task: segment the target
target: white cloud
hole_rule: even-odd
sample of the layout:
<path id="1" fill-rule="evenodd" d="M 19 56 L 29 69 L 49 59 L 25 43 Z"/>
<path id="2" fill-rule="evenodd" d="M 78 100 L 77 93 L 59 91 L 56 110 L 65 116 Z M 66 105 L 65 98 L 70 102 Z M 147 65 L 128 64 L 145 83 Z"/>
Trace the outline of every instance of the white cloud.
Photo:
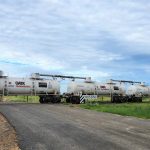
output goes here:
<path id="1" fill-rule="evenodd" d="M 149 17 L 150 7 L 150 2 L 145 0 L 143 1 L 128 0 L 120 1 L 114 0 L 110 1 L 94 0 L 93 1 L 89 0 L 45 0 L 33 1 L 35 0 L 27 1 L 18 1 L 12 2 L 11 0 L 4 3 L 0 2 L 0 36 L 1 34 L 0 43 L 0 53 L 1 51 L 0 60 L 3 61 L 7 61 L 11 64 L 17 62 L 18 64 L 23 64 L 29 67 L 37 68 L 42 71 L 52 71 L 56 70 L 62 72 L 75 73 L 82 72 L 83 74 L 87 72 L 87 75 L 103 77 L 109 77 L 110 74 L 120 72 L 129 69 L 129 70 L 138 69 L 138 65 L 130 60 L 129 59 L 128 55 L 143 54 L 150 54 L 149 48 L 150 32 L 150 21 Z M 87 69 L 81 67 L 87 65 Z M 143 69 L 143 66 L 139 67 Z"/>
<path id="2" fill-rule="evenodd" d="M 64 1 L 58 1 L 54 4 L 50 1 L 46 1 L 50 3 L 47 6 L 47 11 L 53 7 L 55 15 L 66 20 L 66 22 L 63 27 L 65 28 L 68 27 L 68 21 L 72 27 L 77 31 L 81 37 L 86 36 L 90 37 L 92 40 L 92 35 L 97 38 L 97 42 L 103 43 L 104 38 L 110 37 L 129 49 L 130 54 L 134 54 L 135 52 L 140 53 L 145 53 L 150 54 L 148 47 L 150 46 L 149 42 L 150 38 L 150 25 L 149 27 L 150 21 L 149 17 L 150 9 L 150 1 L 134 1 L 136 0 L 130 1 L 131 0 L 119 1 L 114 0 L 112 1 L 99 1 L 95 0 L 91 2 L 92 1 L 83 1 L 75 0 L 77 1 L 71 0 L 66 2 Z M 99 35 L 103 32 L 107 33 L 101 36 Z M 70 34 L 76 35 L 72 30 Z M 137 48 L 144 46 L 143 50 Z M 68 32 L 71 31 L 67 28 Z M 65 36 L 69 36 L 66 33 Z"/>
<path id="3" fill-rule="evenodd" d="M 0 57 L 0 61 L 5 62 L 13 63 L 17 63 L 21 65 L 26 65 L 36 67 L 38 67 L 44 70 L 54 70 L 63 69 L 67 66 L 63 61 L 59 61 L 54 58 L 53 58 L 49 55 L 42 53 L 37 53 L 33 51 L 22 51 L 15 49 L 11 47 L 7 47 L 0 44 L 0 52 L 2 55 Z"/>
<path id="4" fill-rule="evenodd" d="M 99 79 L 104 80 L 102 79 L 110 78 L 111 77 L 111 73 L 106 72 L 98 70 L 90 69 L 86 66 L 82 66 L 77 70 L 73 70 L 64 72 L 68 75 L 78 76 L 85 77 L 92 77 L 92 80 Z"/>

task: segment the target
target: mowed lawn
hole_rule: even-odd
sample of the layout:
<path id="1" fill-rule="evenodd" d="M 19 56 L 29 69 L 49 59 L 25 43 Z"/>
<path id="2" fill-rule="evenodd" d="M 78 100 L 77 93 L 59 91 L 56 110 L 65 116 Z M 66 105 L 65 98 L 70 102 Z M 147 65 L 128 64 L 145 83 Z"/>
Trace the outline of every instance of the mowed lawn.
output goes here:
<path id="1" fill-rule="evenodd" d="M 141 103 L 121 103 L 117 104 L 111 103 L 92 103 L 80 104 L 80 106 L 81 108 L 93 110 L 102 112 L 106 112 L 116 114 L 127 116 L 133 116 L 146 119 L 150 119 L 150 101 L 147 99 L 146 99 Z"/>

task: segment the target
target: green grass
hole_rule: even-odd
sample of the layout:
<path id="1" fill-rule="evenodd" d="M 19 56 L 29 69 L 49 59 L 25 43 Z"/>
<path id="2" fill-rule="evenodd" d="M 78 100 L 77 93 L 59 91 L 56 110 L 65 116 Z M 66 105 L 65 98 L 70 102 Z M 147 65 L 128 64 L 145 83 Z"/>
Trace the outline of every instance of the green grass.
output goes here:
<path id="1" fill-rule="evenodd" d="M 98 97 L 98 98 L 94 100 L 90 100 L 93 101 L 97 101 L 104 102 L 111 101 L 111 100 L 110 96 L 102 96 Z"/>
<path id="2" fill-rule="evenodd" d="M 81 109 L 82 108 L 98 111 L 102 112 L 106 112 L 116 114 L 127 116 L 133 116 L 146 119 L 150 119 L 150 101 L 146 101 L 142 103 L 126 103 L 116 104 L 108 103 L 110 104 L 104 103 L 92 103 L 80 104 Z"/>
<path id="3" fill-rule="evenodd" d="M 27 101 L 27 96 L 6 96 L 2 99 L 4 99 L 4 101 L 11 102 L 24 102 L 35 103 L 39 103 L 39 97 L 37 96 L 28 96 L 28 100 Z"/>

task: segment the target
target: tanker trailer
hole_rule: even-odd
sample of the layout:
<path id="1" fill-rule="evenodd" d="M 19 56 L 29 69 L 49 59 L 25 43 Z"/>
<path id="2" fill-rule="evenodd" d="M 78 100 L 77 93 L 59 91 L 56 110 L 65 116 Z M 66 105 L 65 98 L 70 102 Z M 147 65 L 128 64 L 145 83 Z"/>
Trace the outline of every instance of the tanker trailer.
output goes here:
<path id="1" fill-rule="evenodd" d="M 140 84 L 132 85 L 128 88 L 127 93 L 129 100 L 129 101 L 142 102 L 142 98 L 145 96 L 150 96 L 150 87 L 145 85 L 146 84 L 142 83 Z"/>
<path id="2" fill-rule="evenodd" d="M 35 96 L 39 96 L 39 102 L 42 103 L 52 102 L 53 103 L 57 103 L 61 101 L 60 94 L 60 86 L 58 81 L 57 80 L 47 79 L 43 79 L 36 76 L 36 77 L 32 75 L 31 78 L 21 78 L 2 76 L 0 74 L 0 95 L 5 96 L 18 95 Z"/>
<path id="3" fill-rule="evenodd" d="M 125 95 L 125 88 L 120 85 L 106 83 L 102 83 L 94 82 L 88 79 L 87 81 L 87 79 L 83 82 L 77 82 L 73 81 L 68 84 L 67 93 L 68 97 L 67 95 L 66 102 L 76 103 L 80 103 L 80 96 L 83 95 L 99 95 L 97 96 L 104 95 L 102 96 L 107 95 L 113 95 L 111 94 L 120 95 Z M 114 102 L 117 102 L 121 99 L 117 99 L 119 100 Z M 112 101 L 113 103 L 113 100 Z"/>
<path id="4" fill-rule="evenodd" d="M 100 95 L 113 95 L 111 94 L 118 95 L 125 95 L 125 87 L 122 85 L 117 84 L 110 81 L 106 83 L 98 83 L 100 82 L 95 83 L 96 88 L 95 89 L 97 94 Z"/>
<path id="5" fill-rule="evenodd" d="M 80 102 L 80 95 L 84 94 L 85 95 L 94 95 L 95 93 L 95 83 L 93 81 L 92 82 L 90 78 L 85 78 L 87 79 L 83 82 L 79 82 L 71 81 L 68 85 L 67 89 L 67 93 L 66 96 L 67 94 L 66 102 L 69 103 L 69 102 L 79 104 Z"/>

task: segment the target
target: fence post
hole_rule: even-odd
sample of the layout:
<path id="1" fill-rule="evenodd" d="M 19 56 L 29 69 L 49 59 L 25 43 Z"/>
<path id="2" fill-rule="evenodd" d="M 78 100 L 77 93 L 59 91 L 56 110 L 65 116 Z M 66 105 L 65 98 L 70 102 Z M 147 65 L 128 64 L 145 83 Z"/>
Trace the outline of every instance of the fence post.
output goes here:
<path id="1" fill-rule="evenodd" d="M 28 95 L 27 97 L 27 104 L 28 102 Z"/>
<path id="2" fill-rule="evenodd" d="M 3 95 L 1 95 L 0 98 L 0 102 L 4 101 L 3 100 Z"/>

